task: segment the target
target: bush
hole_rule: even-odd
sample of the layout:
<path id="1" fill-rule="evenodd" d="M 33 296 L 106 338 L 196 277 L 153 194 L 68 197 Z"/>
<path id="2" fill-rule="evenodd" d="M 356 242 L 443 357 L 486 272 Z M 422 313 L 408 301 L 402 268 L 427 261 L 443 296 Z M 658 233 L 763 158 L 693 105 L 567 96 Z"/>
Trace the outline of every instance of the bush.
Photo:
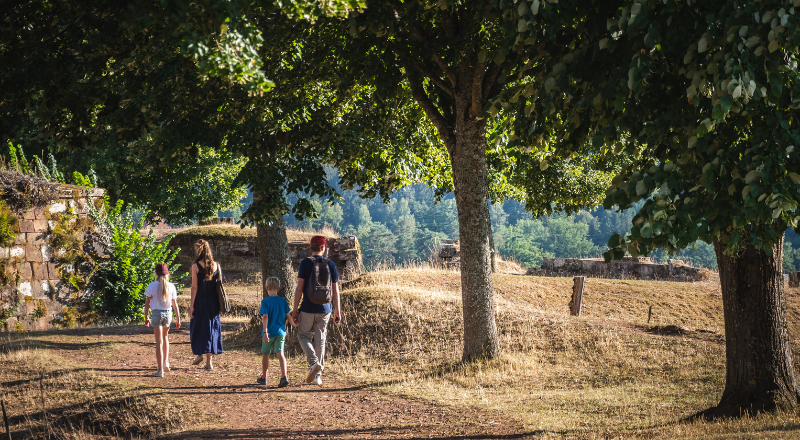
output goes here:
<path id="1" fill-rule="evenodd" d="M 95 226 L 109 255 L 108 259 L 100 263 L 96 273 L 91 282 L 92 292 L 90 302 L 93 309 L 125 323 L 143 320 L 144 292 L 148 284 L 153 281 L 154 265 L 158 263 L 165 263 L 170 266 L 170 272 L 174 273 L 178 266 L 172 263 L 180 250 L 169 251 L 168 244 L 175 234 L 170 234 L 159 244 L 151 231 L 146 237 L 139 233 L 144 220 L 144 216 L 135 221 L 131 210 L 123 211 L 123 202 L 119 200 L 113 209 L 106 203 L 106 214 L 90 205 L 90 212 L 95 221 Z M 186 274 L 171 277 L 175 279 L 184 278 Z"/>

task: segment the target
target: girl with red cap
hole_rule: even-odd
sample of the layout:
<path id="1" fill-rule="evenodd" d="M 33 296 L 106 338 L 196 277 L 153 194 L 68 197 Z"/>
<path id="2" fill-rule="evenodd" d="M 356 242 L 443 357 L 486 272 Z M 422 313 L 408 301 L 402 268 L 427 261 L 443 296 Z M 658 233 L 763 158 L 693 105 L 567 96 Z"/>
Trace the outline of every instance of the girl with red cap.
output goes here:
<path id="1" fill-rule="evenodd" d="M 168 333 L 174 308 L 176 316 L 176 329 L 180 329 L 180 312 L 177 302 L 177 290 L 174 284 L 169 282 L 169 270 L 167 264 L 156 264 L 155 270 L 156 280 L 148 285 L 145 292 L 147 298 L 144 306 L 145 326 L 152 326 L 155 339 L 157 370 L 154 377 L 163 377 L 165 371 L 170 371 L 169 356 L 169 346 Z M 148 314 L 152 307 L 152 319 Z"/>

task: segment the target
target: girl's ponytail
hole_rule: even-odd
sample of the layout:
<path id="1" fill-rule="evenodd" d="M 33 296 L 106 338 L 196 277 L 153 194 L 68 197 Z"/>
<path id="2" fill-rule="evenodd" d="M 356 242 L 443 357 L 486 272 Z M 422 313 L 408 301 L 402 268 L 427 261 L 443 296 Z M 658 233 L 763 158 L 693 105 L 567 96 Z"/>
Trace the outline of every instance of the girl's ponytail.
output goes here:
<path id="1" fill-rule="evenodd" d="M 160 290 L 161 298 L 163 302 L 167 303 L 169 294 L 168 293 L 168 275 L 157 275 L 156 281 L 160 283 Z"/>

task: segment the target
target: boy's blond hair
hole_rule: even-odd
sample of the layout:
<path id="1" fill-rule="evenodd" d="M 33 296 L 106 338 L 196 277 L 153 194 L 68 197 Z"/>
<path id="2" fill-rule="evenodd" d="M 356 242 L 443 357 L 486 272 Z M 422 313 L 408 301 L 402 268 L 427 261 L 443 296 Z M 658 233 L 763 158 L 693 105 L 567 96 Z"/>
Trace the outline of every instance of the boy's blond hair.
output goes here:
<path id="1" fill-rule="evenodd" d="M 276 290 L 274 291 L 280 290 L 281 285 L 280 280 L 276 277 L 268 277 L 265 282 L 265 286 L 266 290 Z"/>

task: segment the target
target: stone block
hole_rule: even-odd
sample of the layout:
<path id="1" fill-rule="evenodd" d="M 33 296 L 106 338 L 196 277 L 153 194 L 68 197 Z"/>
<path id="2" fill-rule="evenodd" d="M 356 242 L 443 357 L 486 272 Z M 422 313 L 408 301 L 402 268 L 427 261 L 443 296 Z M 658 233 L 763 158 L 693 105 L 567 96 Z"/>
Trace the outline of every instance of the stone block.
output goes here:
<path id="1" fill-rule="evenodd" d="M 16 237 L 14 243 L 16 245 L 23 245 L 27 243 L 27 234 L 25 233 L 18 233 Z"/>
<path id="2" fill-rule="evenodd" d="M 47 264 L 48 277 L 47 278 L 51 280 L 58 279 L 61 277 L 58 273 L 57 266 L 55 263 L 49 262 Z"/>
<path id="3" fill-rule="evenodd" d="M 28 262 L 23 262 L 22 265 L 20 276 L 22 281 L 27 281 L 31 280 L 33 274 L 31 264 Z"/>
<path id="4" fill-rule="evenodd" d="M 40 299 L 46 296 L 46 292 L 42 289 L 42 282 L 38 280 L 33 280 L 30 282 L 31 286 L 31 296 L 35 299 Z"/>
<path id="5" fill-rule="evenodd" d="M 554 269 L 554 258 L 548 257 L 544 257 L 542 262 L 541 269 L 546 270 L 550 270 Z"/>
<path id="6" fill-rule="evenodd" d="M 35 218 L 35 213 L 33 209 L 30 209 L 23 214 L 23 219 L 26 220 L 34 220 Z"/>
<path id="7" fill-rule="evenodd" d="M 29 233 L 25 235 L 27 235 L 26 244 L 32 244 L 38 246 L 42 246 L 46 245 L 50 242 L 51 236 L 50 234 L 39 232 Z"/>
<path id="8" fill-rule="evenodd" d="M 64 201 L 59 201 L 54 203 L 53 203 L 49 206 L 48 211 L 52 214 L 57 213 L 61 213 L 66 212 L 67 208 L 66 202 L 65 204 Z"/>
<path id="9" fill-rule="evenodd" d="M 348 250 L 339 252 L 338 256 L 340 260 L 355 260 L 359 259 L 359 250 L 357 249 L 350 249 Z"/>
<path id="10" fill-rule="evenodd" d="M 38 246 L 30 243 L 25 246 L 25 252 L 26 256 L 25 257 L 27 261 L 36 262 L 42 262 L 43 260 L 42 250 L 41 246 Z"/>
<path id="11" fill-rule="evenodd" d="M 13 258 L 25 258 L 26 250 L 26 248 L 21 246 L 15 246 L 10 249 L 10 257 Z"/>
<path id="12" fill-rule="evenodd" d="M 19 222 L 19 231 L 22 233 L 30 233 L 35 232 L 34 225 L 34 221 L 36 220 L 23 220 Z"/>
<path id="13" fill-rule="evenodd" d="M 49 231 L 50 227 L 48 220 L 43 219 L 41 220 L 34 220 L 34 230 L 31 232 L 45 233 Z"/>
<path id="14" fill-rule="evenodd" d="M 562 268 L 565 264 L 566 263 L 566 259 L 564 258 L 553 258 L 553 268 L 556 269 Z"/>
<path id="15" fill-rule="evenodd" d="M 45 280 L 49 278 L 48 270 L 47 265 L 49 263 L 44 263 L 33 262 L 29 264 L 31 264 L 33 280 Z"/>
<path id="16" fill-rule="evenodd" d="M 5 247 L 0 247 L 0 259 L 5 259 L 9 258 L 10 254 L 11 248 Z"/>

